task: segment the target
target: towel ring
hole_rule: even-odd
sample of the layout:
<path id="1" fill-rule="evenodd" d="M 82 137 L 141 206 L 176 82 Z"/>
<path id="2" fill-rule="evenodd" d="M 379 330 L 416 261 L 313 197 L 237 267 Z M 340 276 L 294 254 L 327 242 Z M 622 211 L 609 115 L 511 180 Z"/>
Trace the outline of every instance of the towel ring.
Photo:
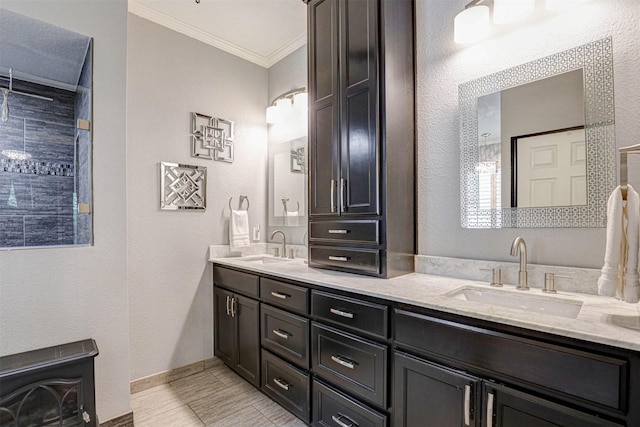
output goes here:
<path id="1" fill-rule="evenodd" d="M 282 202 L 284 206 L 284 210 L 286 212 L 284 213 L 289 212 L 287 208 L 287 202 L 289 201 L 288 197 L 287 199 L 284 199 L 283 197 Z M 300 210 L 299 200 L 298 202 L 297 200 L 297 212 L 301 211 Z"/>
<path id="2" fill-rule="evenodd" d="M 248 211 L 250 206 L 250 202 L 249 201 L 248 196 L 240 195 L 239 200 L 239 207 L 241 210 L 243 202 L 246 200 L 247 204 L 247 206 L 246 210 Z M 229 200 L 229 206 L 230 210 L 233 210 L 231 203 L 232 201 L 232 196 Z"/>

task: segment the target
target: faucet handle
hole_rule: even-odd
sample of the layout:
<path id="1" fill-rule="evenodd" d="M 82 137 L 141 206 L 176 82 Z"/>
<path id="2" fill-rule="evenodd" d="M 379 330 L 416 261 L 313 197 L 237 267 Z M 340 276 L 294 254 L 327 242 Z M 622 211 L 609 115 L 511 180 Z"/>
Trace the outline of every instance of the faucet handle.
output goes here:
<path id="1" fill-rule="evenodd" d="M 502 287 L 501 269 L 499 268 L 490 268 L 492 269 L 486 268 L 482 268 L 479 270 L 484 271 L 491 271 L 492 273 L 492 280 L 490 284 L 491 286 L 498 287 Z"/>
<path id="2" fill-rule="evenodd" d="M 274 257 L 278 257 L 280 256 L 279 253 L 279 248 L 277 247 L 272 249 L 274 252 Z"/>
<path id="3" fill-rule="evenodd" d="M 555 278 L 563 278 L 571 280 L 574 279 L 570 276 L 560 275 L 556 275 L 553 273 L 545 273 L 545 280 L 544 287 L 542 291 L 546 293 L 550 293 L 554 294 L 558 292 L 555 289 Z"/>

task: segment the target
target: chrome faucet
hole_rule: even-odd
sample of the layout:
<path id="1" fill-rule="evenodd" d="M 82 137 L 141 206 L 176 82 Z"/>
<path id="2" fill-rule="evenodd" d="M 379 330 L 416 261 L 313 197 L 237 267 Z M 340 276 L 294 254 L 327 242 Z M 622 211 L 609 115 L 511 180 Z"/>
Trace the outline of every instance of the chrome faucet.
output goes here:
<path id="1" fill-rule="evenodd" d="M 520 257 L 520 269 L 518 279 L 518 284 L 516 289 L 523 290 L 529 290 L 527 274 L 527 253 L 525 241 L 522 237 L 518 236 L 513 241 L 510 254 L 513 256 L 517 256 L 519 251 Z"/>
<path id="2" fill-rule="evenodd" d="M 271 240 L 273 240 L 274 236 L 279 233 L 280 234 L 281 234 L 283 239 L 282 246 L 281 256 L 282 258 L 286 258 L 287 257 L 286 252 L 286 236 L 283 231 L 279 230 L 275 230 L 272 234 L 271 236 Z"/>

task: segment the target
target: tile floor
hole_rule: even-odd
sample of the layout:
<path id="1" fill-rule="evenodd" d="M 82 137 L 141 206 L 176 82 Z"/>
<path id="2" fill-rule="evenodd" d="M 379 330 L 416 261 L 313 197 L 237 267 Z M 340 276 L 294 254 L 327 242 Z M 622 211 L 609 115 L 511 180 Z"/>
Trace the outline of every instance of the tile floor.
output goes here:
<path id="1" fill-rule="evenodd" d="M 305 427 L 304 423 L 274 402 L 240 377 L 217 359 L 211 369 L 133 394 L 131 398 L 135 427 L 290 427 Z"/>

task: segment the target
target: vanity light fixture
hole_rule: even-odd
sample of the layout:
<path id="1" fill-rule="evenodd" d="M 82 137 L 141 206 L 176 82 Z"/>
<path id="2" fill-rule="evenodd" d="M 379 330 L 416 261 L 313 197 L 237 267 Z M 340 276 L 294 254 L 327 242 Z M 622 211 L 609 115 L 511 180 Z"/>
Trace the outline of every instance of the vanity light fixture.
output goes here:
<path id="1" fill-rule="evenodd" d="M 535 0 L 494 0 L 493 9 L 493 22 L 496 24 L 509 24 L 514 23 L 523 19 L 532 13 L 535 9 Z"/>
<path id="2" fill-rule="evenodd" d="M 564 10 L 581 5 L 582 4 L 589 0 L 545 0 L 545 7 L 547 11 L 560 11 Z"/>
<path id="3" fill-rule="evenodd" d="M 468 4 L 463 11 L 457 14 L 454 20 L 454 38 L 456 43 L 461 44 L 474 43 L 483 40 L 489 35 L 490 29 L 490 16 L 489 7 L 485 5 L 478 5 L 484 0 L 474 0 Z"/>
<path id="4" fill-rule="evenodd" d="M 305 87 L 292 90 L 277 97 L 266 110 L 266 122 L 269 124 L 274 124 L 278 122 L 290 118 L 294 113 L 306 114 L 308 96 Z"/>

